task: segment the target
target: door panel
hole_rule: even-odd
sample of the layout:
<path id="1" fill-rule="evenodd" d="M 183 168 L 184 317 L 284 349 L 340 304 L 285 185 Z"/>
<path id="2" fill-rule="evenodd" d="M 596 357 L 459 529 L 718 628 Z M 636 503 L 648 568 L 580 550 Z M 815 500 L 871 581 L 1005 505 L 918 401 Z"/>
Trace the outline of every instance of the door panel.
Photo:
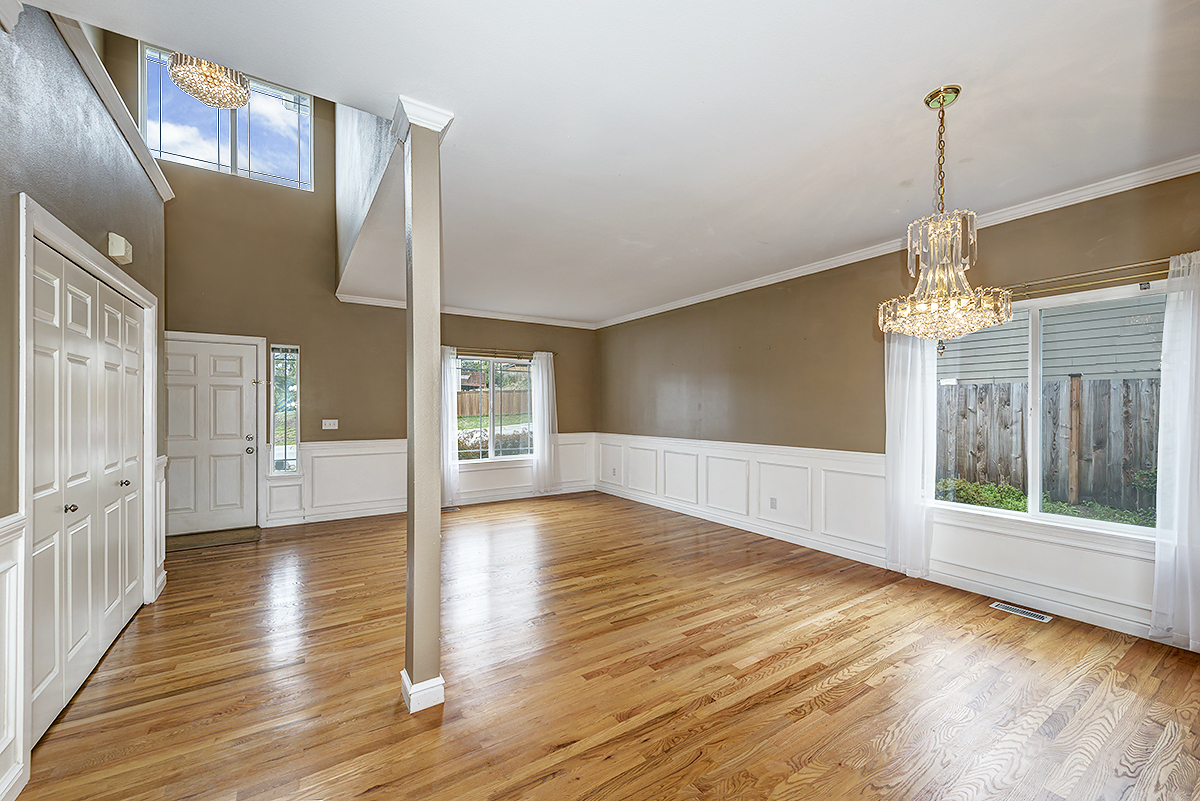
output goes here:
<path id="1" fill-rule="evenodd" d="M 30 414 L 33 440 L 32 546 L 31 595 L 32 632 L 31 721 L 35 738 L 40 736 L 65 705 L 65 625 L 63 613 L 65 591 L 63 577 L 66 559 L 63 553 L 64 495 L 64 415 L 63 378 L 65 371 L 63 352 L 63 297 L 65 258 L 41 242 L 36 240 L 33 286 L 32 396 Z"/>
<path id="2" fill-rule="evenodd" d="M 141 603 L 142 436 L 143 432 L 141 341 L 142 310 L 39 240 L 35 243 L 33 293 L 34 310 L 31 372 L 33 459 L 31 608 L 33 639 L 31 659 L 32 733 L 38 739 L 95 667 L 101 655 Z"/>
<path id="3" fill-rule="evenodd" d="M 146 490 L 144 483 L 145 454 L 144 449 L 144 402 L 143 389 L 145 370 L 143 354 L 143 334 L 144 310 L 127 299 L 122 299 L 124 324 L 123 359 L 124 386 L 123 390 L 124 436 L 121 504 L 123 504 L 121 545 L 119 554 L 114 554 L 114 558 L 122 561 L 121 577 L 123 582 L 122 625 L 130 619 L 142 605 L 143 594 L 143 500 Z"/>
<path id="4" fill-rule="evenodd" d="M 168 399 L 167 441 L 168 453 L 168 535 L 251 526 L 257 522 L 257 433 L 256 352 L 255 346 L 168 340 L 166 388 Z"/>

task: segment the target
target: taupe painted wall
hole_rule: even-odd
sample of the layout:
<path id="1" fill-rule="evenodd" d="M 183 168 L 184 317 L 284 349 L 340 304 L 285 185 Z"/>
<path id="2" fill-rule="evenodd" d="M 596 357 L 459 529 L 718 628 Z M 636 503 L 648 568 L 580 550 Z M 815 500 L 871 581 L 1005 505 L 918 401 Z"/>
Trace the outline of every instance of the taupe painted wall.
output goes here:
<path id="1" fill-rule="evenodd" d="M 301 351 L 301 438 L 305 441 L 404 437 L 406 406 L 404 377 L 405 330 L 401 310 L 341 303 L 334 295 L 337 249 L 334 201 L 334 105 L 318 98 L 314 102 L 314 190 L 309 192 L 169 162 L 160 163 L 177 196 L 167 208 L 167 328 L 171 330 L 266 337 L 270 343 L 298 345 Z M 321 430 L 322 418 L 339 418 L 339 430 Z"/>
<path id="2" fill-rule="evenodd" d="M 173 330 L 266 337 L 271 343 L 299 345 L 301 352 L 301 435 L 302 441 L 402 438 L 406 436 L 405 311 L 338 301 L 334 293 L 338 262 L 334 193 L 334 105 L 318 98 L 314 104 L 314 191 L 306 192 L 169 162 L 160 162 L 177 196 L 167 207 L 167 328 Z M 590 331 L 444 315 L 445 343 L 462 346 L 558 351 L 556 365 L 561 431 L 593 431 L 594 334 Z M 322 418 L 339 418 L 338 430 L 322 430 Z M 398 280 L 404 282 L 403 253 L 398 253 Z"/>
<path id="3" fill-rule="evenodd" d="M 13 34 L 0 33 L 0 191 L 0 293 L 3 315 L 0 319 L 0 425 L 0 517 L 17 510 L 17 408 L 18 258 L 18 194 L 24 191 L 101 252 L 105 252 L 107 232 L 116 231 L 132 243 L 136 260 L 125 272 L 161 299 L 164 285 L 164 225 L 162 200 L 48 16 L 27 5 Z"/>
<path id="4" fill-rule="evenodd" d="M 594 410 L 596 337 L 595 332 L 588 330 L 447 314 L 442 314 L 442 343 L 456 347 L 522 351 L 554 351 L 555 382 L 559 429 L 561 433 L 589 432 L 596 430 Z"/>
<path id="5" fill-rule="evenodd" d="M 902 252 L 888 255 L 597 331 L 597 431 L 872 452 L 884 451 L 884 389 L 882 336 L 876 324 L 878 302 L 913 290 Z M 967 274 L 974 285 L 1004 285 L 1147 260 L 1200 249 L 1200 173 L 980 230 L 978 265 Z"/>

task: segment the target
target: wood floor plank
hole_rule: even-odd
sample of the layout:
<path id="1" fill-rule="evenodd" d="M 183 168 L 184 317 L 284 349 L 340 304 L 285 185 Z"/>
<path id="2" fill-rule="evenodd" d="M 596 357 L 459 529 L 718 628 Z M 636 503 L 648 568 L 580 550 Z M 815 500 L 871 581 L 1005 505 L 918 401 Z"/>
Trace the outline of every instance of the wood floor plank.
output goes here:
<path id="1" fill-rule="evenodd" d="M 139 613 L 33 753 L 33 777 L 21 799 L 272 801 L 279 799 L 548 799 L 800 799 L 893 798 L 907 801 L 1192 799 L 1200 779 L 1200 656 L 1058 617 L 1045 625 L 989 608 L 990 599 L 707 522 L 595 493 L 469 507 L 444 515 L 442 621 L 446 705 L 409 716 L 400 699 L 405 605 L 404 518 L 389 516 L 270 529 L 255 543 L 169 554 L 169 581 L 159 601 Z"/>

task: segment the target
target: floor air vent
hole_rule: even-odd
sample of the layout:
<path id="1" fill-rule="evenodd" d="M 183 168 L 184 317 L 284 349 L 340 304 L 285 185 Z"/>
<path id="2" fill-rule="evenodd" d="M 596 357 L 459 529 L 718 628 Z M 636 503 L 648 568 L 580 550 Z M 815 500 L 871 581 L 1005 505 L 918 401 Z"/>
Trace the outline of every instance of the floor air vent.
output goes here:
<path id="1" fill-rule="evenodd" d="M 990 604 L 991 607 L 997 609 L 1021 616 L 1044 623 L 1048 622 L 1053 619 L 1052 616 L 997 601 Z"/>

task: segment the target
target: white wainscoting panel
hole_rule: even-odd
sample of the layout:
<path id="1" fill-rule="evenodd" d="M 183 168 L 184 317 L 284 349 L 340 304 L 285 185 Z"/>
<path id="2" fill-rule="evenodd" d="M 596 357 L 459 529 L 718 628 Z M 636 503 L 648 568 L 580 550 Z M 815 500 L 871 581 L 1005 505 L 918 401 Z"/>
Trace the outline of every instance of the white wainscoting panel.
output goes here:
<path id="1" fill-rule="evenodd" d="M 465 505 L 529 497 L 533 497 L 533 460 L 525 458 L 507 458 L 496 460 L 484 460 L 460 463 L 459 505 Z M 595 434 L 587 433 L 558 434 L 558 451 L 562 493 L 575 492 L 594 489 L 595 458 L 593 454 Z"/>
<path id="2" fill-rule="evenodd" d="M 630 446 L 628 450 L 628 465 L 629 485 L 631 489 L 652 494 L 657 493 L 658 452 L 652 448 L 645 448 Z"/>
<path id="3" fill-rule="evenodd" d="M 823 522 L 822 534 L 849 542 L 861 542 L 865 531 L 873 534 L 865 541 L 880 548 L 884 547 L 884 512 L 882 504 L 859 503 L 859 499 L 883 498 L 884 480 L 883 475 L 865 475 L 857 470 L 821 468 Z"/>
<path id="4" fill-rule="evenodd" d="M 762 519 L 806 531 L 811 530 L 811 470 L 806 465 L 784 464 L 759 460 L 758 465 L 758 514 Z"/>
<path id="5" fill-rule="evenodd" d="M 880 566 L 884 565 L 883 538 L 883 455 L 879 454 L 596 433 L 598 490 Z M 836 473 L 832 486 L 814 493 L 814 478 Z M 646 477 L 652 454 L 656 469 L 653 483 Z M 825 523 L 814 532 L 813 520 Z"/>
<path id="6" fill-rule="evenodd" d="M 623 475 L 624 471 L 623 446 L 601 440 L 600 445 L 600 456 L 598 468 L 598 483 L 609 484 L 623 486 L 624 480 Z"/>
<path id="7" fill-rule="evenodd" d="M 26 521 L 24 515 L 16 514 L 0 519 L 0 799 L 13 799 L 27 782 L 29 774 L 29 753 L 32 743 L 26 743 L 25 724 L 28 709 L 28 690 L 25 679 L 26 628 L 25 623 L 25 575 Z"/>
<path id="8" fill-rule="evenodd" d="M 707 455 L 706 460 L 706 503 L 711 508 L 740 515 L 749 515 L 749 459 Z"/>
<path id="9" fill-rule="evenodd" d="M 1019 605 L 1143 637 L 1148 635 L 1153 583 L 1155 545 L 1152 531 L 1141 537 L 1077 529 L 1070 523 L 1050 523 L 996 510 L 961 509 L 942 504 L 934 508 L 930 574 L 931 580 L 998 598 Z"/>
<path id="10" fill-rule="evenodd" d="M 299 471 L 295 474 L 272 474 L 267 477 L 266 500 L 266 526 L 270 527 L 400 512 L 406 511 L 407 444 L 405 440 L 369 440 L 301 443 L 299 449 Z M 463 463 L 460 468 L 460 505 L 529 497 L 533 495 L 533 460 L 517 458 Z M 559 459 L 564 493 L 594 489 L 595 482 L 594 433 L 559 434 Z"/>
<path id="11" fill-rule="evenodd" d="M 300 443 L 299 450 L 303 489 L 302 494 L 305 521 L 310 522 L 400 512 L 406 511 L 407 467 L 406 440 L 370 440 Z"/>
<path id="12" fill-rule="evenodd" d="M 694 504 L 698 503 L 698 466 L 699 458 L 697 454 L 664 450 L 663 454 L 664 472 L 664 498 Z"/>

